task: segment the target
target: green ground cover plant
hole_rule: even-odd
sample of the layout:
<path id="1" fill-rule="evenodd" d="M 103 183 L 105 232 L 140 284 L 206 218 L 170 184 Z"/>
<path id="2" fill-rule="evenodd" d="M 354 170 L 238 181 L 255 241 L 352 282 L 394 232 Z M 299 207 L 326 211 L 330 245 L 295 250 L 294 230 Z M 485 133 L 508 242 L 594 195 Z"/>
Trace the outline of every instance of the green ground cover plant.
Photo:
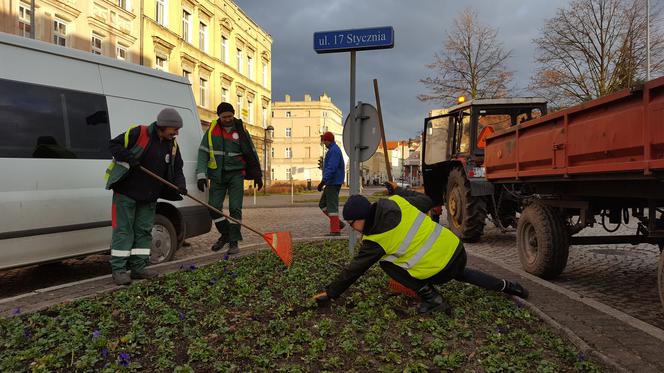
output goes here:
<path id="1" fill-rule="evenodd" d="M 42 312 L 23 315 L 18 309 L 12 317 L 0 320 L 0 372 L 96 371 L 111 372 L 160 371 L 167 372 L 305 372 L 309 371 L 352 372 L 425 372 L 431 371 L 488 372 L 549 372 L 602 371 L 602 367 L 577 352 L 572 344 L 556 334 L 530 311 L 515 304 L 511 298 L 455 282 L 440 288 L 454 309 L 451 318 L 441 314 L 420 317 L 415 311 L 416 301 L 390 292 L 387 287 L 387 278 L 376 265 L 330 307 L 319 309 L 310 297 L 333 278 L 348 258 L 347 242 L 339 241 L 302 244 L 295 247 L 295 262 L 289 270 L 285 268 L 274 254 L 268 251 L 199 268 L 192 262 L 179 271 L 151 281 L 138 282 L 110 294 L 55 306 Z"/>

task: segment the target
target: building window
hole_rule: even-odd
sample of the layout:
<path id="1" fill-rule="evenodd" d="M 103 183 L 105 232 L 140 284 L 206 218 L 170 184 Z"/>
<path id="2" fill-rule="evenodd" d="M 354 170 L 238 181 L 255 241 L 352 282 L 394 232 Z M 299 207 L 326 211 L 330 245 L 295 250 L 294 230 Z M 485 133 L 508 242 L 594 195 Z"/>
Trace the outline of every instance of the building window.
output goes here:
<path id="1" fill-rule="evenodd" d="M 30 37 L 31 35 L 31 6 L 25 3 L 21 2 L 19 4 L 19 36 Z"/>
<path id="2" fill-rule="evenodd" d="M 292 152 L 290 147 L 286 147 L 285 150 L 285 158 L 289 158 L 288 159 L 292 158 Z"/>
<path id="3" fill-rule="evenodd" d="M 208 82 L 205 78 L 200 78 L 199 85 L 199 91 L 200 95 L 199 99 L 201 107 L 207 107 L 208 103 L 208 90 L 207 88 Z"/>
<path id="4" fill-rule="evenodd" d="M 237 65 L 237 69 L 239 73 L 242 73 L 242 68 L 241 70 L 242 64 L 242 51 L 241 49 L 237 49 L 236 61 Z"/>
<path id="5" fill-rule="evenodd" d="M 157 23 L 165 26 L 166 24 L 165 15 L 167 14 L 166 9 L 166 0 L 156 0 L 156 11 L 155 15 L 156 21 Z"/>
<path id="6" fill-rule="evenodd" d="M 275 170 L 273 167 L 271 170 L 271 178 L 269 179 L 274 180 L 275 174 Z"/>
<path id="7" fill-rule="evenodd" d="M 222 36 L 221 45 L 221 58 L 222 62 L 226 63 L 230 62 L 228 60 L 228 40 L 226 37 Z"/>
<path id="8" fill-rule="evenodd" d="M 248 98 L 247 102 L 248 104 L 248 121 L 250 124 L 254 124 L 254 113 L 253 102 L 252 100 Z"/>
<path id="9" fill-rule="evenodd" d="M 268 83 L 267 74 L 267 63 L 263 63 L 262 66 L 262 80 L 263 86 L 267 87 L 267 81 Z"/>
<path id="10" fill-rule="evenodd" d="M 222 86 L 221 99 L 221 101 L 224 102 L 228 102 L 229 96 L 228 97 L 229 91 L 227 88 L 223 88 Z"/>
<path id="11" fill-rule="evenodd" d="M 242 118 L 243 104 L 242 97 L 243 96 L 239 95 L 237 97 L 237 103 L 236 112 L 240 118 Z"/>
<path id="12" fill-rule="evenodd" d="M 253 69 L 254 71 L 253 63 L 253 59 L 251 56 L 247 56 L 247 75 L 249 79 L 253 79 L 254 78 Z"/>
<path id="13" fill-rule="evenodd" d="M 305 147 L 305 157 L 307 158 L 311 158 L 311 147 Z"/>
<path id="14" fill-rule="evenodd" d="M 325 111 L 323 111 L 322 114 L 323 117 L 327 117 L 327 112 Z"/>
<path id="15" fill-rule="evenodd" d="M 128 1 L 126 0 L 117 0 L 117 6 L 125 10 L 129 10 L 128 7 Z"/>
<path id="16" fill-rule="evenodd" d="M 168 71 L 167 64 L 167 59 L 159 56 L 156 56 L 155 61 L 155 69 L 162 71 Z"/>
<path id="17" fill-rule="evenodd" d="M 267 108 L 262 108 L 262 124 L 263 128 L 266 128 L 267 126 Z"/>
<path id="18" fill-rule="evenodd" d="M 290 138 L 292 134 L 292 128 L 288 127 L 289 128 L 285 128 L 285 136 L 286 138 Z"/>
<path id="19" fill-rule="evenodd" d="M 205 52 L 207 52 L 207 26 L 204 22 L 200 22 L 199 27 L 199 49 Z"/>
<path id="20" fill-rule="evenodd" d="M 291 113 L 290 111 L 286 111 L 285 113 L 285 117 L 291 117 Z"/>
<path id="21" fill-rule="evenodd" d="M 94 32 L 91 37 L 91 51 L 93 54 L 102 55 L 102 37 L 96 34 Z"/>
<path id="22" fill-rule="evenodd" d="M 126 60 L 127 56 L 127 48 L 123 46 L 118 44 L 116 47 L 116 58 L 120 60 Z"/>
<path id="23" fill-rule="evenodd" d="M 183 71 L 182 76 L 186 78 L 190 83 L 192 82 L 191 77 L 192 73 L 190 71 L 186 70 L 183 69 Z"/>
<path id="24" fill-rule="evenodd" d="M 287 168 L 286 171 L 286 180 L 291 180 L 292 178 L 292 170 L 291 168 Z"/>
<path id="25" fill-rule="evenodd" d="M 66 46 L 67 24 L 63 21 L 58 19 L 54 19 L 53 24 L 53 43 L 62 46 Z"/>
<path id="26" fill-rule="evenodd" d="M 182 17 L 182 36 L 185 41 L 189 43 L 191 43 L 191 15 L 187 10 L 183 10 Z"/>

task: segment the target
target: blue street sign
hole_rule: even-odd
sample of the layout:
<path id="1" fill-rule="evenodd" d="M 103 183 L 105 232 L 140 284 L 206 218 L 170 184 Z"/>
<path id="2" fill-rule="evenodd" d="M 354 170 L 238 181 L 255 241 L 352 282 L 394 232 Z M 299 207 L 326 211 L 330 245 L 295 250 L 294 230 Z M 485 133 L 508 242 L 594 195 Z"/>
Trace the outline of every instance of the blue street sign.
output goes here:
<path id="1" fill-rule="evenodd" d="M 354 29 L 333 31 L 315 32 L 313 38 L 314 50 L 318 53 L 329 53 L 359 50 L 384 49 L 393 48 L 394 44 L 394 29 L 390 26 L 383 27 L 360 29 Z"/>

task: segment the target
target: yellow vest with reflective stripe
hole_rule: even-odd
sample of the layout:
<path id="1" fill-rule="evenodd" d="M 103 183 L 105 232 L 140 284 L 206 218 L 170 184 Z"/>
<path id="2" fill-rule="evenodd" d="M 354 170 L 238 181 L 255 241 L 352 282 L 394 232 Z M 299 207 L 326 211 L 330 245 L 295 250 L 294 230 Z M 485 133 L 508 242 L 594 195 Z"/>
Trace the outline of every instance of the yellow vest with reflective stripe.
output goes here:
<path id="1" fill-rule="evenodd" d="M 216 169 L 217 167 L 216 158 L 214 154 L 213 144 L 212 139 L 212 132 L 214 128 L 217 124 L 217 120 L 216 119 L 211 122 L 211 123 L 207 133 L 208 143 L 209 153 L 208 168 L 212 169 Z"/>
<path id="2" fill-rule="evenodd" d="M 440 272 L 451 260 L 461 240 L 449 230 L 431 220 L 428 216 L 417 209 L 403 198 L 395 195 L 388 198 L 398 205 L 401 211 L 401 220 L 395 228 L 379 234 L 366 235 L 362 238 L 376 243 L 383 248 L 386 254 L 380 260 L 391 262 L 398 266 L 407 270 L 416 279 L 426 279 Z"/>

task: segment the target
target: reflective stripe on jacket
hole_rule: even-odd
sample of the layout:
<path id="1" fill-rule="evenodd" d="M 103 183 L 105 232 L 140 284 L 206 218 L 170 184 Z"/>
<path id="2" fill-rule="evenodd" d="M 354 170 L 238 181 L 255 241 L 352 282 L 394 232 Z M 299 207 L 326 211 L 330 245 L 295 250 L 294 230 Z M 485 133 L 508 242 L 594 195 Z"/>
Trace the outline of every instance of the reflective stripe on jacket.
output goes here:
<path id="1" fill-rule="evenodd" d="M 401 220 L 395 228 L 382 233 L 364 236 L 363 240 L 373 241 L 381 246 L 386 253 L 380 260 L 388 261 L 405 269 L 414 277 L 418 279 L 426 279 L 440 272 L 450 261 L 460 241 L 458 237 L 447 229 L 431 220 L 428 216 L 417 209 L 400 196 L 395 195 L 388 198 L 398 205 L 401 211 Z"/>

